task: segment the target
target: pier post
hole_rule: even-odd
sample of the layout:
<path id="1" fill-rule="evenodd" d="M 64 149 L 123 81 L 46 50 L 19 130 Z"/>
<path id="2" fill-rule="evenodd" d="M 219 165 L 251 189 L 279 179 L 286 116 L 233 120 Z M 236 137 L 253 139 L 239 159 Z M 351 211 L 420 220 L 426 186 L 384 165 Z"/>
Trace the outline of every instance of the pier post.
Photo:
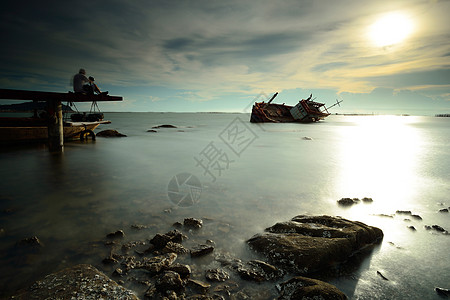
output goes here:
<path id="1" fill-rule="evenodd" d="M 63 123 L 62 104 L 60 100 L 47 100 L 48 124 L 48 140 L 49 150 L 52 152 L 63 152 L 63 144 L 64 140 L 63 131 Z"/>

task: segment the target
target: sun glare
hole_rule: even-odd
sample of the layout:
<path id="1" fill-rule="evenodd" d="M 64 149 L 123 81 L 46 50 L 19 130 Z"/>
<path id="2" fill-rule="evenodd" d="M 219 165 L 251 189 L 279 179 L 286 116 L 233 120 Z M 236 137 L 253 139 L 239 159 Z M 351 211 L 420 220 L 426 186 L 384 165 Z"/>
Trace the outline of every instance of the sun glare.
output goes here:
<path id="1" fill-rule="evenodd" d="M 384 16 L 377 20 L 370 28 L 369 35 L 374 44 L 379 47 L 383 47 L 392 45 L 397 44 L 401 42 L 407 38 L 411 33 L 413 29 L 413 23 L 411 19 L 406 15 L 402 13 L 391 13 Z"/>

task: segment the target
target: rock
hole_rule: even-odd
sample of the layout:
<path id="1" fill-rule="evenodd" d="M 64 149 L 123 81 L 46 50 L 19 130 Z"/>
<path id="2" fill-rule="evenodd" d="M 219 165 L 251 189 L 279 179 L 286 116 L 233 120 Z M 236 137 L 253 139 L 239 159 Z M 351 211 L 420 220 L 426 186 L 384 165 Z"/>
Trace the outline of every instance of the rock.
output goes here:
<path id="1" fill-rule="evenodd" d="M 83 264 L 68 268 L 52 274 L 48 275 L 43 279 L 34 283 L 31 287 L 14 296 L 14 299 L 78 299 L 131 299 L 136 300 L 138 299 L 133 292 L 119 285 L 94 267 L 90 265 Z"/>
<path id="2" fill-rule="evenodd" d="M 442 227 L 438 225 L 436 225 L 428 226 L 430 225 L 426 225 L 423 227 L 427 230 L 434 230 L 441 233 L 445 235 L 449 235 L 450 233 Z"/>
<path id="3" fill-rule="evenodd" d="M 157 291 L 163 292 L 171 290 L 178 293 L 184 290 L 184 284 L 179 274 L 173 271 L 164 271 L 158 279 L 156 280 L 155 285 Z"/>
<path id="4" fill-rule="evenodd" d="M 185 227 L 187 227 L 197 229 L 201 228 L 203 225 L 203 221 L 199 219 L 191 218 L 186 218 L 185 220 L 184 218 L 184 223 L 183 223 Z"/>
<path id="5" fill-rule="evenodd" d="M 437 294 L 441 296 L 448 297 L 450 296 L 450 289 L 447 289 L 436 287 L 435 290 Z"/>
<path id="6" fill-rule="evenodd" d="M 26 247 L 31 248 L 36 248 L 34 249 L 40 248 L 44 246 L 37 236 L 33 236 L 33 237 L 26 238 L 21 240 L 16 243 L 16 246 L 24 248 Z"/>
<path id="7" fill-rule="evenodd" d="M 124 275 L 124 273 L 122 269 L 120 268 L 116 268 L 113 273 L 114 276 L 120 276 Z"/>
<path id="8" fill-rule="evenodd" d="M 123 244 L 121 248 L 123 252 L 127 252 L 128 251 L 132 248 L 134 248 L 138 246 L 141 246 L 147 244 L 143 241 L 131 241 L 124 244 Z"/>
<path id="9" fill-rule="evenodd" d="M 344 206 L 350 206 L 354 204 L 358 203 L 359 199 L 358 200 L 358 201 L 353 200 L 355 199 L 347 198 L 342 198 L 336 202 L 339 203 L 337 204 Z"/>
<path id="10" fill-rule="evenodd" d="M 241 278 L 245 280 L 249 280 L 259 282 L 275 279 L 282 277 L 283 272 L 279 270 L 275 267 L 265 262 L 258 260 L 253 260 L 245 264 L 239 264 L 236 269 Z"/>
<path id="11" fill-rule="evenodd" d="M 118 230 L 118 231 L 107 234 L 106 237 L 110 239 L 117 239 L 122 238 L 126 235 L 125 234 L 123 230 Z"/>
<path id="12" fill-rule="evenodd" d="M 377 275 L 378 275 L 384 280 L 388 281 L 389 279 L 384 276 L 380 271 L 377 271 Z"/>
<path id="13" fill-rule="evenodd" d="M 166 254 L 168 251 L 169 253 L 171 248 L 176 249 L 178 250 L 172 252 L 179 253 L 188 253 L 186 252 L 182 249 L 186 249 L 179 243 L 181 243 L 183 239 L 188 238 L 178 230 L 176 229 L 171 231 L 170 231 L 165 234 L 161 234 L 159 233 L 154 236 L 150 241 L 150 242 L 154 247 L 150 249 L 150 248 L 145 251 L 148 252 L 152 252 L 156 250 L 162 249 L 166 247 L 169 242 L 173 243 L 165 250 Z"/>
<path id="14" fill-rule="evenodd" d="M 195 291 L 202 293 L 200 294 L 204 294 L 207 292 L 211 285 L 198 280 L 190 279 L 189 279 L 187 283 L 187 286 Z"/>
<path id="15" fill-rule="evenodd" d="M 158 291 L 157 291 L 154 283 L 152 282 L 151 281 L 147 290 L 144 295 L 144 299 L 158 299 L 157 295 Z M 161 298 L 163 297 L 158 297 Z"/>
<path id="16" fill-rule="evenodd" d="M 393 218 L 393 215 L 383 214 L 372 214 L 375 216 L 384 217 Z"/>
<path id="17" fill-rule="evenodd" d="M 172 125 L 157 125 L 159 126 L 155 126 L 151 127 L 154 129 L 163 128 L 177 128 L 176 126 Z"/>
<path id="18" fill-rule="evenodd" d="M 113 255 L 111 255 L 107 257 L 102 260 L 103 263 L 106 264 L 116 264 L 120 262 L 112 256 Z"/>
<path id="19" fill-rule="evenodd" d="M 169 236 L 165 234 L 163 234 L 157 233 L 150 241 L 151 245 L 152 244 L 158 249 L 165 247 L 165 246 L 172 238 Z"/>
<path id="20" fill-rule="evenodd" d="M 396 214 L 401 214 L 412 215 L 412 212 L 410 211 L 406 211 L 398 210 L 397 209 Z"/>
<path id="21" fill-rule="evenodd" d="M 173 271 L 179 274 L 182 278 L 186 278 L 189 277 L 192 271 L 189 265 L 186 265 L 177 263 L 172 265 L 166 270 L 168 270 Z"/>
<path id="22" fill-rule="evenodd" d="M 283 269 L 300 273 L 307 273 L 321 270 L 334 264 L 346 261 L 352 255 L 359 250 L 371 244 L 379 242 L 383 236 L 383 232 L 379 229 L 360 222 L 347 220 L 346 219 L 327 216 L 298 216 L 287 222 L 278 223 L 271 227 L 266 229 L 266 233 L 258 234 L 247 241 L 252 250 L 262 254 L 273 264 Z"/>
<path id="23" fill-rule="evenodd" d="M 302 277 L 298 276 L 291 279 L 282 283 L 277 285 L 277 288 L 281 296 L 277 299 L 310 299 L 333 300 L 347 299 L 347 296 L 334 286 L 330 284 L 323 282 L 319 280 Z"/>
<path id="24" fill-rule="evenodd" d="M 179 243 L 174 243 L 176 242 L 169 241 L 165 246 L 160 252 L 163 253 L 169 253 L 184 254 L 189 253 L 189 250 Z"/>
<path id="25" fill-rule="evenodd" d="M 422 217 L 416 214 L 412 214 L 411 217 L 414 219 L 418 220 L 422 220 Z"/>
<path id="26" fill-rule="evenodd" d="M 149 226 L 138 224 L 132 224 L 130 227 L 133 229 L 140 230 L 147 229 L 148 227 Z"/>
<path id="27" fill-rule="evenodd" d="M 407 228 L 413 231 L 416 231 L 416 228 L 413 226 L 408 226 Z"/>
<path id="28" fill-rule="evenodd" d="M 210 269 L 206 270 L 206 274 L 205 275 L 206 279 L 210 281 L 223 282 L 229 279 L 230 277 L 228 273 L 222 269 L 217 268 L 215 269 Z"/>
<path id="29" fill-rule="evenodd" d="M 214 248 L 215 247 L 211 245 L 199 244 L 190 250 L 191 256 L 192 257 L 196 257 L 203 256 L 212 252 L 213 252 Z"/>
<path id="30" fill-rule="evenodd" d="M 151 130 L 147 130 L 147 132 L 157 133 L 157 131 L 155 130 L 149 129 Z"/>
<path id="31" fill-rule="evenodd" d="M 438 225 L 432 225 L 432 229 L 433 229 L 440 232 L 445 232 L 446 230 L 442 227 Z"/>
<path id="32" fill-rule="evenodd" d="M 165 233 L 170 237 L 172 242 L 180 243 L 185 239 L 187 239 L 187 236 L 183 234 L 183 233 L 176 229 L 175 229 Z"/>
<path id="33" fill-rule="evenodd" d="M 242 279 L 251 281 L 260 282 L 265 281 L 265 278 L 263 274 L 253 269 L 243 265 L 243 266 L 238 267 L 237 270 L 238 273 Z"/>
<path id="34" fill-rule="evenodd" d="M 97 133 L 96 136 L 101 137 L 126 137 L 126 135 L 120 133 L 116 130 L 108 129 L 109 130 L 104 130 Z"/>
<path id="35" fill-rule="evenodd" d="M 440 209 L 439 212 L 442 213 L 448 213 L 449 211 L 450 210 L 446 208 L 444 209 Z"/>
<path id="36" fill-rule="evenodd" d="M 313 140 L 313 138 L 306 136 L 301 139 L 305 140 Z"/>
<path id="37" fill-rule="evenodd" d="M 264 276 L 266 280 L 270 280 L 275 279 L 282 277 L 284 273 L 280 270 L 274 266 L 270 264 L 263 261 L 257 260 L 253 260 L 247 263 L 255 268 L 259 269 L 259 272 Z"/>
<path id="38" fill-rule="evenodd" d="M 182 223 L 177 221 L 177 223 L 176 221 L 173 225 L 173 227 L 180 228 L 184 225 Z"/>
<path id="39" fill-rule="evenodd" d="M 143 258 L 135 264 L 134 268 L 139 269 L 144 269 L 148 271 L 152 274 L 156 274 L 160 272 L 169 268 L 174 262 L 177 258 L 177 254 L 173 253 L 168 253 L 163 255 L 157 256 L 150 258 L 145 257 Z"/>
<path id="40" fill-rule="evenodd" d="M 372 203 L 373 201 L 373 199 L 371 198 L 366 197 L 362 198 L 362 201 L 366 203 Z"/>
<path id="41" fill-rule="evenodd" d="M 215 260 L 219 262 L 222 266 L 229 266 L 232 268 L 236 269 L 241 266 L 243 265 L 242 260 L 233 257 L 227 254 L 221 254 L 223 253 L 216 255 Z"/>

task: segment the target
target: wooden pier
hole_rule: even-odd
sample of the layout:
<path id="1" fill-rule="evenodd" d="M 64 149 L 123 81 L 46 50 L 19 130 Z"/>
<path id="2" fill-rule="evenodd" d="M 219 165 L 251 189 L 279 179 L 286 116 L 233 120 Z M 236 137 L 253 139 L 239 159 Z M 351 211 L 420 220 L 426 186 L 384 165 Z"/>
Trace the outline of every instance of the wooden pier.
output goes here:
<path id="1" fill-rule="evenodd" d="M 66 93 L 21 90 L 7 89 L 0 89 L 0 99 L 15 100 L 24 100 L 43 101 L 47 102 L 48 124 L 48 140 L 49 150 L 53 152 L 62 152 L 64 146 L 63 129 L 63 125 L 62 102 L 89 102 L 112 101 L 121 101 L 124 99 L 119 96 L 112 96 L 104 94 L 96 95 L 90 95 L 70 92 Z"/>

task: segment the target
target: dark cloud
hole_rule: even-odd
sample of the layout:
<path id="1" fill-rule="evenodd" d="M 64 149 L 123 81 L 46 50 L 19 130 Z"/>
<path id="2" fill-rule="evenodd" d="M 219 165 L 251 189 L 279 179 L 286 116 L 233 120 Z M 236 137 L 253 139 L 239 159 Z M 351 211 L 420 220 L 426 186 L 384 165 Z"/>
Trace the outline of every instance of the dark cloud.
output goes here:
<path id="1" fill-rule="evenodd" d="M 395 57 L 386 51 L 371 53 L 361 36 L 360 26 L 366 26 L 373 15 L 394 9 L 429 7 L 429 2 L 403 0 L 363 2 L 352 0 L 343 0 L 336 3 L 322 0 L 248 1 L 194 1 L 132 0 L 128 1 L 110 0 L 92 0 L 74 4 L 61 1 L 40 1 L 2 2 L 0 9 L 0 31 L 3 35 L 0 50 L 0 86 L 14 88 L 43 88 L 56 91 L 69 88 L 70 77 L 82 66 L 100 82 L 120 87 L 143 86 L 161 86 L 175 90 L 191 90 L 202 91 L 202 99 L 207 99 L 208 95 L 224 94 L 234 91 L 251 93 L 265 89 L 291 89 L 300 86 L 320 89 L 326 87 L 334 92 L 346 84 L 344 89 L 350 90 L 356 81 L 359 88 L 369 89 L 378 86 L 398 88 L 417 85 L 444 85 L 449 83 L 449 72 L 446 68 L 449 45 L 447 29 L 441 24 L 439 30 L 416 40 L 415 44 Z M 436 62 L 428 66 L 418 66 L 422 72 L 371 76 L 370 72 L 402 64 L 413 66 L 416 62 L 431 61 L 437 58 L 443 61 L 436 70 Z M 434 3 L 445 8 L 447 3 Z M 439 89 L 442 94 L 448 93 L 445 89 Z"/>

